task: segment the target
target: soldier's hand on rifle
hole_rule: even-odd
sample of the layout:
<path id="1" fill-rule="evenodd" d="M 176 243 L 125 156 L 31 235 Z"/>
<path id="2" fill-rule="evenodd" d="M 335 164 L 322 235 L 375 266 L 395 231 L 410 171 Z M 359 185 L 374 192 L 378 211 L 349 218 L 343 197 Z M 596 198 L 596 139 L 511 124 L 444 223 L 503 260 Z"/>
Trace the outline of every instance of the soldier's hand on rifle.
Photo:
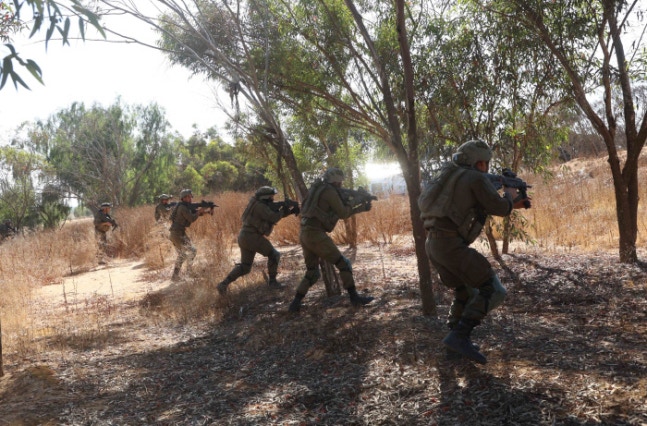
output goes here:
<path id="1" fill-rule="evenodd" d="M 290 214 L 295 214 L 293 215 L 298 216 L 300 212 L 300 208 L 297 204 L 295 207 L 294 205 L 290 211 Z"/>
<path id="2" fill-rule="evenodd" d="M 530 197 L 526 197 L 524 198 L 520 196 L 518 200 L 514 200 L 513 203 L 513 209 L 519 209 L 523 208 L 527 209 L 531 207 L 531 199 Z"/>
<path id="3" fill-rule="evenodd" d="M 508 187 L 504 186 L 503 188 L 505 193 L 506 193 L 513 202 L 514 203 L 519 194 L 518 190 L 516 188 Z"/>

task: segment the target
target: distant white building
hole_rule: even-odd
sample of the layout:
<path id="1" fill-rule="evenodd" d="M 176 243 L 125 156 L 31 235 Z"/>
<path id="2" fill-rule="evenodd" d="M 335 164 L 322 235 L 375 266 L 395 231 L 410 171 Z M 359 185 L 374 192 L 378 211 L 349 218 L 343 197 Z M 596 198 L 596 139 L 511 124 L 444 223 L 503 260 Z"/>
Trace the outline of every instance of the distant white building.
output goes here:
<path id="1" fill-rule="evenodd" d="M 365 173 L 369 183 L 368 191 L 373 194 L 382 196 L 395 195 L 404 195 L 407 193 L 406 186 L 401 169 L 398 163 L 387 163 L 383 164 L 373 163 L 368 163 L 365 167 Z"/>

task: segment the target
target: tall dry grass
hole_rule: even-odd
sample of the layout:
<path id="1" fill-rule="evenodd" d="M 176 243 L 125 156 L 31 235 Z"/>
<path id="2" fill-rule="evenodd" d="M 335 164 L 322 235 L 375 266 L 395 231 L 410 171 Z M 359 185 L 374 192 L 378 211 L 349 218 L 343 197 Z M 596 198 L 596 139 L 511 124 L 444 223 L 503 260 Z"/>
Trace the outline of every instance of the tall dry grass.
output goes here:
<path id="1" fill-rule="evenodd" d="M 119 313 L 111 296 L 92 296 L 82 301 L 67 299 L 64 308 L 47 317 L 33 294 L 38 288 L 99 267 L 97 247 L 91 218 L 70 221 L 60 230 L 34 233 L 7 241 L 0 245 L 0 317 L 5 358 L 18 359 L 33 356 L 42 350 L 71 347 L 90 348 L 118 339 L 111 327 Z M 574 161 L 556 168 L 554 180 L 545 182 L 538 176 L 523 175 L 532 185 L 533 209 L 521 211 L 528 220 L 528 231 L 538 250 L 555 251 L 617 250 L 617 227 L 613 192 L 607 163 L 603 160 Z M 189 228 L 189 234 L 199 252 L 191 272 L 184 281 L 157 292 L 151 291 L 141 303 L 141 315 L 154 323 L 185 323 L 219 316 L 221 301 L 214 288 L 240 259 L 236 240 L 241 224 L 240 216 L 252 194 L 225 193 L 208 198 L 218 203 L 213 216 L 203 216 Z M 169 280 L 176 253 L 168 239 L 168 224 L 156 224 L 153 219 L 154 205 L 135 208 L 117 208 L 112 213 L 121 226 L 109 235 L 109 253 L 116 259 L 141 260 L 145 267 L 147 280 L 155 283 Z M 375 202 L 371 211 L 356 215 L 359 242 L 375 247 L 388 246 L 387 253 L 413 253 L 408 198 L 390 195 Z M 298 253 L 299 217 L 289 216 L 278 223 L 270 238 L 276 246 L 294 246 L 293 253 Z M 256 259 L 260 266 L 255 266 L 250 274 L 236 281 L 231 293 L 245 301 L 264 280 L 265 259 L 259 255 Z M 299 256 L 286 256 L 281 261 L 281 276 L 299 277 L 303 270 Z M 638 245 L 644 245 L 647 232 L 646 205 L 640 205 Z M 331 235 L 338 244 L 345 244 L 345 225 L 341 222 Z M 647 179 L 647 170 L 640 170 L 640 181 Z M 74 297 L 74 288 L 66 288 L 70 298 Z M 647 199 L 644 186 L 640 194 L 641 199 Z"/>
<path id="2" fill-rule="evenodd" d="M 522 211 L 523 215 L 528 219 L 528 231 L 539 249 L 553 251 L 566 251 L 570 250 L 590 252 L 612 250 L 617 250 L 619 237 L 613 184 L 606 158 L 601 159 L 575 160 L 556 167 L 553 179 L 545 182 L 540 176 L 524 176 L 533 186 L 531 193 L 533 200 L 531 209 Z M 647 241 L 647 203 L 640 201 L 638 213 L 638 230 L 637 247 L 644 246 Z M 647 155 L 643 155 L 640 162 L 639 181 L 644 183 L 647 178 Z M 639 190 L 640 200 L 647 200 L 647 186 L 642 185 Z"/>

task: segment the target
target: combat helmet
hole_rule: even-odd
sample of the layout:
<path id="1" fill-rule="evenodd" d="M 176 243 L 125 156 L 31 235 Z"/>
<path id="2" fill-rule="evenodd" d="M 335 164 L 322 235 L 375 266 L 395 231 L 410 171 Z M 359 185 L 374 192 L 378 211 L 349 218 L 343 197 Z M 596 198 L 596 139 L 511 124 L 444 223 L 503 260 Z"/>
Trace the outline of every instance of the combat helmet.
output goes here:
<path id="1" fill-rule="evenodd" d="M 453 162 L 459 165 L 472 167 L 479 161 L 484 161 L 489 162 L 492 157 L 492 152 L 489 146 L 483 140 L 471 140 L 461 145 L 452 157 Z"/>
<path id="2" fill-rule="evenodd" d="M 179 197 L 181 199 L 189 195 L 193 195 L 191 189 L 184 189 L 180 192 Z"/>
<path id="3" fill-rule="evenodd" d="M 341 183 L 344 179 L 344 174 L 342 170 L 338 168 L 334 167 L 330 167 L 332 168 L 327 169 L 323 176 L 324 181 L 328 182 L 329 183 Z"/>
<path id="4" fill-rule="evenodd" d="M 172 198 L 172 196 L 167 194 L 162 194 L 157 197 L 161 200 L 167 200 Z"/>
<path id="5" fill-rule="evenodd" d="M 112 205 L 112 204 L 108 202 L 103 202 L 105 203 L 101 203 L 100 207 L 103 208 L 110 207 L 111 209 Z"/>
<path id="6" fill-rule="evenodd" d="M 275 188 L 267 186 L 261 186 L 255 193 L 255 198 L 259 200 L 268 200 L 274 195 L 278 193 L 278 192 Z"/>

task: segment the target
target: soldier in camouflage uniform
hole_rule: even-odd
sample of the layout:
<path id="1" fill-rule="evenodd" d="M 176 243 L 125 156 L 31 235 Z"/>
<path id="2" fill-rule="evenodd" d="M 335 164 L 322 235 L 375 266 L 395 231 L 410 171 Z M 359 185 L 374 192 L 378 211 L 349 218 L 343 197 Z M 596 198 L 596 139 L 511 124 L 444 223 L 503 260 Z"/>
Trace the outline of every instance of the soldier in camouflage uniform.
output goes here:
<path id="1" fill-rule="evenodd" d="M 270 235 L 275 224 L 281 219 L 291 214 L 298 214 L 298 206 L 290 210 L 284 206 L 276 211 L 270 207 L 274 200 L 274 195 L 278 192 L 274 187 L 263 186 L 252 196 L 242 216 L 243 225 L 238 236 L 238 243 L 241 254 L 241 259 L 223 281 L 219 283 L 217 287 L 220 294 L 225 294 L 229 284 L 242 276 L 248 274 L 251 270 L 255 254 L 259 253 L 266 257 L 269 277 L 268 285 L 272 288 L 282 288 L 281 284 L 276 280 L 280 258 L 280 254 L 266 237 Z"/>
<path id="2" fill-rule="evenodd" d="M 170 239 L 176 249 L 178 256 L 173 271 L 172 280 L 177 282 L 182 265 L 186 261 L 189 268 L 196 255 L 197 250 L 186 233 L 186 229 L 200 216 L 204 215 L 208 211 L 199 206 L 196 210 L 192 210 L 190 206 L 193 197 L 191 189 L 185 189 L 180 192 L 180 201 L 171 212 L 170 219 L 172 223 L 170 229 Z"/>
<path id="3" fill-rule="evenodd" d="M 306 266 L 306 272 L 298 287 L 294 298 L 289 307 L 290 312 L 300 312 L 302 301 L 309 289 L 321 276 L 319 269 L 319 259 L 323 259 L 335 265 L 339 271 L 343 286 L 347 291 L 353 306 L 362 306 L 371 302 L 374 298 L 361 296 L 357 293 L 352 272 L 351 261 L 343 256 L 328 234 L 333 230 L 339 219 L 345 219 L 356 213 L 370 210 L 370 201 L 355 208 L 344 204 L 339 192 L 344 176 L 343 172 L 337 168 L 330 168 L 325 173 L 323 179 L 316 181 L 310 189 L 307 197 L 302 205 L 301 216 L 300 241 Z"/>
<path id="4" fill-rule="evenodd" d="M 159 197 L 160 202 L 155 209 L 155 220 L 158 222 L 165 222 L 169 221 L 170 214 L 174 206 L 170 205 L 169 202 L 172 196 L 165 194 L 161 194 Z"/>
<path id="5" fill-rule="evenodd" d="M 0 241 L 7 238 L 14 236 L 17 232 L 15 228 L 13 228 L 11 219 L 5 219 L 3 223 L 1 224 L 0 225 Z"/>
<path id="6" fill-rule="evenodd" d="M 486 175 L 492 155 L 489 145 L 479 140 L 472 140 L 460 146 L 450 162 L 442 167 L 422 193 L 418 201 L 424 225 L 428 232 L 426 243 L 427 255 L 439 274 L 444 285 L 454 290 L 455 298 L 450 308 L 447 324 L 451 331 L 443 340 L 444 346 L 479 363 L 485 364 L 487 360 L 470 340 L 471 330 L 492 310 L 503 302 L 506 291 L 487 259 L 476 250 L 468 246 L 479 236 L 488 215 L 509 216 L 513 209 L 522 208 L 529 199 L 521 197 L 516 189 L 506 187 L 502 198 Z"/>
<path id="7" fill-rule="evenodd" d="M 94 218 L 94 230 L 99 240 L 99 244 L 104 248 L 108 244 L 108 240 L 107 233 L 112 229 L 117 227 L 117 221 L 113 219 L 110 215 L 110 209 L 112 208 L 112 204 L 108 203 L 101 203 L 99 210 L 95 213 Z"/>

